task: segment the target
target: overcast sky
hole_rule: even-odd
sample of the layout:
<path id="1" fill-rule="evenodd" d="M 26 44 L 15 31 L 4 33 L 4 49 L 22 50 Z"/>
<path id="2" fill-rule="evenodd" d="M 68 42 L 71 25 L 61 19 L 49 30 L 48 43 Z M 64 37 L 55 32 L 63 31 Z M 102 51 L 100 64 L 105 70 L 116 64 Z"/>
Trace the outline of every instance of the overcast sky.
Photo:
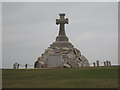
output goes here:
<path id="1" fill-rule="evenodd" d="M 37 59 L 44 51 L 44 50 L 48 48 L 51 43 L 55 41 L 55 39 L 58 34 L 58 32 L 59 26 L 56 25 L 56 21 L 59 17 L 59 13 L 63 13 L 64 12 L 69 20 L 69 24 L 65 25 L 66 30 L 65 30 L 70 42 L 78 49 L 81 51 L 82 55 L 84 55 L 89 61 L 91 63 L 97 60 L 101 61 L 102 62 L 106 60 L 108 60 L 112 62 L 112 64 L 118 64 L 118 12 L 118 8 L 117 3 L 109 2 L 98 3 L 92 2 L 87 2 L 83 3 L 83 2 L 76 3 L 70 2 L 72 3 L 64 2 L 63 3 L 57 2 L 59 3 L 52 2 L 48 3 L 36 2 L 17 2 L 19 3 L 11 2 L 3 2 L 2 5 L 2 12 L 3 18 L 2 16 L 3 21 L 2 23 L 3 35 L 3 47 L 2 58 L 3 68 L 11 68 L 15 62 L 17 62 L 21 64 L 28 64 L 33 65 L 34 63 Z"/>

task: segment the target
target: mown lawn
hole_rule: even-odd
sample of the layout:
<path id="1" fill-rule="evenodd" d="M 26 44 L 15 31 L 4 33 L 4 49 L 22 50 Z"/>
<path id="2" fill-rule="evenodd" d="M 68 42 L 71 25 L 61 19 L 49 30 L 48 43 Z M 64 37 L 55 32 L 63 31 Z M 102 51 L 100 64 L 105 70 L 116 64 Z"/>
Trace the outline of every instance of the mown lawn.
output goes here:
<path id="1" fill-rule="evenodd" d="M 2 76 L 3 82 L 2 80 L 3 88 L 117 88 L 118 86 L 118 67 L 113 66 L 111 67 L 96 67 L 72 68 L 66 68 L 48 69 L 21 69 L 17 70 L 9 69 L 3 69 L 2 72 Z"/>

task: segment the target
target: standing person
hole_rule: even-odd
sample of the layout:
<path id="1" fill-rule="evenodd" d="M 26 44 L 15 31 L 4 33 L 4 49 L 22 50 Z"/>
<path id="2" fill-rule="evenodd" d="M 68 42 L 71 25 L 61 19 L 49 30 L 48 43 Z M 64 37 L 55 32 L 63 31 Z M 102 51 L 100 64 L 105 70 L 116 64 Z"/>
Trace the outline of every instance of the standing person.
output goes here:
<path id="1" fill-rule="evenodd" d="M 27 64 L 25 64 L 25 69 L 27 69 Z"/>
<path id="2" fill-rule="evenodd" d="M 97 68 L 99 65 L 99 61 L 97 59 Z"/>
<path id="3" fill-rule="evenodd" d="M 19 69 L 20 64 L 17 64 L 17 69 Z"/>
<path id="4" fill-rule="evenodd" d="M 108 60 L 109 66 L 111 66 L 111 62 L 109 61 Z"/>
<path id="5" fill-rule="evenodd" d="M 95 62 L 93 62 L 94 68 L 95 66 Z"/>
<path id="6" fill-rule="evenodd" d="M 104 66 L 106 66 L 106 62 L 104 60 Z"/>
<path id="7" fill-rule="evenodd" d="M 13 69 L 16 69 L 16 67 L 14 63 L 13 65 Z"/>
<path id="8" fill-rule="evenodd" d="M 109 64 L 108 59 L 106 62 L 106 66 L 110 65 Z"/>

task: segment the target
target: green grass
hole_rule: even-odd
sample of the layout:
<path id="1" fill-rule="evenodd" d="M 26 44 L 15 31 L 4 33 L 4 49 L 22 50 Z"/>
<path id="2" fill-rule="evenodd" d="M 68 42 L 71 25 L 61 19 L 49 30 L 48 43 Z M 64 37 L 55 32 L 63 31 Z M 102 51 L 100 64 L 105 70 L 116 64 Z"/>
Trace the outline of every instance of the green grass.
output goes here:
<path id="1" fill-rule="evenodd" d="M 2 79 L 3 79 L 2 84 L 3 84 L 3 88 L 117 88 L 118 86 L 118 67 L 87 67 L 85 68 L 66 68 L 48 69 L 21 69 L 17 70 L 9 69 L 3 69 L 2 74 L 3 74 Z"/>

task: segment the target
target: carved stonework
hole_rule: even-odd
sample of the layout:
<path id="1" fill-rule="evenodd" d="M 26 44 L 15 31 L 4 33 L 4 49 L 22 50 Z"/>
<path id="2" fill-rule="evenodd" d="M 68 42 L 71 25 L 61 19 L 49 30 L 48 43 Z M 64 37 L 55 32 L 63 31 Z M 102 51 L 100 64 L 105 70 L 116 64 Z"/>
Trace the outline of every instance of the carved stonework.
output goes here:
<path id="1" fill-rule="evenodd" d="M 60 13 L 62 14 L 58 14 L 60 15 L 60 19 L 56 19 L 56 23 L 57 25 L 60 24 L 59 33 L 57 37 L 56 36 L 56 41 L 51 44 L 50 47 L 48 47 L 45 51 L 41 56 L 42 57 L 38 57 L 38 59 L 35 63 L 34 67 L 37 68 L 44 68 L 59 67 L 63 68 L 61 67 L 84 67 L 89 66 L 89 63 L 87 59 L 82 55 L 81 56 L 81 52 L 78 49 L 74 48 L 74 47 L 69 41 L 68 37 L 66 36 L 65 29 L 64 25 L 67 24 L 68 24 L 68 20 L 66 17 L 66 19 L 64 18 L 65 14 L 64 13 Z"/>

